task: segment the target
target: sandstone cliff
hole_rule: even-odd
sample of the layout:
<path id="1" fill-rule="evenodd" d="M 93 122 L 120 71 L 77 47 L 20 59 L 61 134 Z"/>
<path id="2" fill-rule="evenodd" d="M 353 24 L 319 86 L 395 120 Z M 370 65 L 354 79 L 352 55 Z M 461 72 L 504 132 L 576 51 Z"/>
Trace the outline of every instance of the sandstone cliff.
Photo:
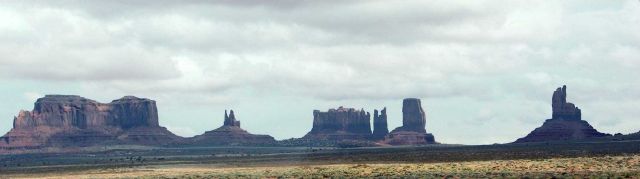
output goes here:
<path id="1" fill-rule="evenodd" d="M 313 112 L 314 117 L 312 130 L 303 137 L 305 139 L 328 140 L 366 140 L 370 138 L 372 133 L 371 130 L 370 117 L 370 113 L 366 112 L 363 110 L 357 110 L 350 108 L 339 107 L 338 109 L 330 109 L 326 112 L 320 112 L 318 109 Z"/>
<path id="2" fill-rule="evenodd" d="M 590 138 L 608 136 L 608 134 L 600 133 L 590 125 L 587 121 L 581 120 L 581 110 L 571 103 L 568 103 L 566 99 L 567 95 L 567 89 L 565 85 L 561 88 L 559 88 L 553 93 L 552 102 L 552 118 L 545 121 L 541 127 L 537 128 L 526 136 L 515 141 L 515 143 L 551 141 L 562 140 L 578 140 Z"/>
<path id="3" fill-rule="evenodd" d="M 21 111 L 14 119 L 13 128 L 0 139 L 0 149 L 36 149 L 46 147 L 56 147 L 85 146 L 108 143 L 142 144 L 147 145 L 159 145 L 168 143 L 180 138 L 158 125 L 158 116 L 155 101 L 131 96 L 127 96 L 106 104 L 74 95 L 48 95 L 37 100 L 32 111 Z"/>

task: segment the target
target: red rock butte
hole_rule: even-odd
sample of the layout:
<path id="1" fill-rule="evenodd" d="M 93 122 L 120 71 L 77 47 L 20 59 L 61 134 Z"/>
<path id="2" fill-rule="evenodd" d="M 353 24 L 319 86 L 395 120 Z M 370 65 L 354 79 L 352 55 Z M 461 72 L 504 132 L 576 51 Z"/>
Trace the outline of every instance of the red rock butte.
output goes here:
<path id="1" fill-rule="evenodd" d="M 403 100 L 403 106 L 402 110 L 403 114 L 403 125 L 395 129 L 388 134 L 384 139 L 383 143 L 391 145 L 414 145 L 433 144 L 437 143 L 433 135 L 426 132 L 426 115 L 422 107 L 421 100 L 416 98 L 408 98 Z"/>
<path id="2" fill-rule="evenodd" d="M 186 141 L 183 145 L 201 146 L 219 146 L 223 145 L 228 146 L 242 146 L 249 145 L 262 146 L 275 145 L 276 141 L 272 136 L 266 135 L 260 135 L 252 134 L 248 132 L 240 127 L 240 121 L 236 120 L 236 117 L 232 109 L 228 115 L 226 110 L 225 112 L 224 121 L 222 126 L 214 130 L 208 131 L 201 135 L 195 136 Z"/>
<path id="3" fill-rule="evenodd" d="M 318 110 L 313 110 L 313 126 L 310 132 L 303 137 L 304 139 L 323 140 L 368 140 L 372 135 L 370 120 L 370 113 L 363 110 L 357 110 L 353 108 L 345 108 L 341 106 L 336 109 L 330 109 L 326 112 L 322 112 Z"/>
<path id="4" fill-rule="evenodd" d="M 0 149 L 37 149 L 45 147 L 59 147 L 86 146 L 100 144 L 130 144 L 161 145 L 169 143 L 180 138 L 158 124 L 158 115 L 155 101 L 147 99 L 128 96 L 115 100 L 110 103 L 101 103 L 78 96 L 70 95 L 48 95 L 37 100 L 32 111 L 21 111 L 14 119 L 13 128 L 0 139 Z"/>
<path id="5" fill-rule="evenodd" d="M 579 140 L 591 138 L 609 136 L 609 134 L 599 132 L 595 129 L 586 121 L 582 120 L 581 110 L 573 104 L 567 102 L 567 87 L 564 86 L 555 90 L 552 97 L 552 118 L 545 121 L 542 126 L 537 128 L 526 136 L 515 141 L 515 143 L 536 142 L 571 140 Z"/>
<path id="6" fill-rule="evenodd" d="M 382 109 L 378 114 L 378 110 L 374 110 L 373 133 L 371 129 L 371 118 L 370 113 L 363 110 L 357 110 L 353 108 L 348 108 L 340 107 L 336 109 L 330 109 L 325 112 L 314 110 L 314 117 L 312 130 L 305 135 L 302 139 L 321 141 L 345 141 L 349 142 L 358 141 L 368 141 L 380 145 L 417 145 L 432 144 L 436 143 L 433 135 L 426 132 L 426 116 L 421 104 L 420 99 L 414 98 L 408 98 L 403 100 L 403 125 L 395 129 L 391 132 L 388 131 L 386 108 Z"/>

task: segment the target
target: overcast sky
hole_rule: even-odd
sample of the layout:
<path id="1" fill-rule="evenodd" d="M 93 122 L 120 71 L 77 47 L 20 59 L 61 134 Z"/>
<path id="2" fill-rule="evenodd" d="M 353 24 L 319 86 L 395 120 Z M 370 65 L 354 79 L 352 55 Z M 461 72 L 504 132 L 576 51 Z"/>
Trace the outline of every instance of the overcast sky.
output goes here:
<path id="1" fill-rule="evenodd" d="M 485 144 L 511 142 L 527 134 L 551 116 L 551 96 L 556 87 L 566 84 L 568 88 L 568 100 L 582 109 L 583 117 L 602 133 L 629 133 L 640 131 L 640 4 L 639 0 L 621 1 L 482 1 L 357 1 L 291 1 L 232 0 L 212 2 L 180 1 L 125 2 L 117 1 L 1 1 L 0 9 L 0 134 L 11 129 L 13 117 L 22 109 L 31 110 L 36 99 L 47 94 L 76 94 L 105 103 L 128 94 L 157 100 L 161 125 L 182 136 L 193 136 L 221 126 L 225 109 L 233 109 L 245 129 L 252 133 L 269 134 L 279 139 L 301 137 L 312 128 L 313 109 L 325 110 L 341 106 L 359 108 L 371 111 L 387 106 L 390 130 L 401 125 L 402 98 L 419 97 L 427 114 L 427 129 L 442 143 Z"/>

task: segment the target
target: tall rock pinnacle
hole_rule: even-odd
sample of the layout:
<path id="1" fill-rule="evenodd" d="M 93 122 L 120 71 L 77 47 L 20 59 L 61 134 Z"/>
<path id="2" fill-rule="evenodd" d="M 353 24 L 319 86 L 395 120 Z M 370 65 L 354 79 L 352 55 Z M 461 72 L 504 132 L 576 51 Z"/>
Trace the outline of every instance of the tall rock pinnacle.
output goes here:
<path id="1" fill-rule="evenodd" d="M 420 99 L 414 98 L 408 98 L 403 100 L 403 106 L 402 110 L 403 114 L 403 124 L 402 128 L 406 131 L 412 131 L 422 133 L 427 133 L 425 128 L 426 124 L 426 120 L 425 113 L 421 105 Z"/>
<path id="2" fill-rule="evenodd" d="M 420 99 L 414 98 L 408 98 L 403 100 L 403 106 L 402 110 L 403 114 L 403 125 L 395 129 L 388 134 L 385 138 L 383 142 L 392 145 L 414 145 L 431 144 L 436 143 L 434 136 L 430 133 L 426 133 L 426 120 L 425 113 L 421 105 Z"/>
<path id="3" fill-rule="evenodd" d="M 387 120 L 386 107 L 380 111 L 379 115 L 378 110 L 374 110 L 374 119 L 373 124 L 374 126 L 372 139 L 377 140 L 382 139 L 389 133 L 388 129 Z"/>
<path id="4" fill-rule="evenodd" d="M 234 112 L 233 110 L 230 110 L 230 112 L 227 116 L 227 112 L 225 109 L 225 116 L 223 126 L 233 126 L 240 127 L 240 121 L 237 121 L 235 117 Z"/>
<path id="5" fill-rule="evenodd" d="M 190 146 L 229 146 L 227 145 L 236 146 L 252 145 L 259 146 L 268 146 L 272 145 L 276 142 L 274 138 L 268 135 L 260 135 L 252 134 L 241 128 L 240 127 L 240 121 L 236 120 L 236 118 L 233 110 L 230 110 L 228 114 L 226 110 L 225 111 L 224 122 L 222 126 L 211 131 L 207 131 L 203 134 L 195 136 L 191 138 L 184 144 Z"/>
<path id="6" fill-rule="evenodd" d="M 568 103 L 566 99 L 567 97 L 567 89 L 566 85 L 561 88 L 557 88 L 555 92 L 553 93 L 552 102 L 552 119 L 578 120 L 581 120 L 581 110 L 571 103 Z"/>
<path id="7" fill-rule="evenodd" d="M 556 89 L 553 94 L 552 101 L 552 118 L 545 121 L 542 126 L 538 127 L 526 136 L 515 141 L 515 143 L 552 141 L 565 140 L 580 140 L 590 138 L 608 136 L 608 134 L 599 132 L 590 125 L 587 121 L 581 120 L 581 110 L 571 103 L 568 103 L 566 99 L 567 95 L 567 87 L 565 86 Z"/>

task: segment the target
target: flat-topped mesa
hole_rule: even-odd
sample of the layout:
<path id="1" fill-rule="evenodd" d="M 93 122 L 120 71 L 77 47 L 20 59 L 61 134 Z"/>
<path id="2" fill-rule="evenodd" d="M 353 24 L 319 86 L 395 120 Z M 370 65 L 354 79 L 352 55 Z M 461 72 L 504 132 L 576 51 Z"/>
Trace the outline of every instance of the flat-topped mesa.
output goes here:
<path id="1" fill-rule="evenodd" d="M 379 115 L 378 110 L 374 110 L 373 130 L 372 139 L 376 140 L 383 139 L 389 133 L 388 129 L 387 120 L 386 107 L 380 111 Z"/>
<path id="2" fill-rule="evenodd" d="M 303 138 L 310 138 L 334 140 L 355 139 L 365 139 L 369 138 L 371 134 L 370 114 L 362 109 L 360 111 L 353 108 L 344 108 L 342 106 L 336 109 L 330 109 L 326 112 L 321 112 L 318 110 L 314 110 L 313 113 L 314 117 L 312 130 Z"/>
<path id="3" fill-rule="evenodd" d="M 4 144 L 0 143 L 0 148 L 32 148 L 52 146 L 65 146 L 88 145 L 106 142 L 144 144 L 153 145 L 168 142 L 179 137 L 174 135 L 158 124 L 158 114 L 155 101 L 147 99 L 128 96 L 115 100 L 110 103 L 101 103 L 75 95 L 47 95 L 37 100 L 32 111 L 21 111 L 14 119 L 13 129 L 2 137 L 6 142 Z"/>
<path id="4" fill-rule="evenodd" d="M 132 96 L 125 96 L 125 97 L 115 100 L 110 103 L 110 110 L 109 121 L 125 129 L 136 127 L 159 127 L 158 114 L 156 103 L 154 100 L 143 98 L 139 98 Z"/>
<path id="5" fill-rule="evenodd" d="M 362 110 L 356 110 L 353 108 L 345 108 L 341 106 L 336 109 L 330 109 L 326 112 L 321 112 L 318 110 L 314 110 L 314 124 L 311 133 L 325 133 L 336 132 L 341 131 L 351 133 L 367 134 L 371 134 L 370 121 L 370 114 Z"/>
<path id="6" fill-rule="evenodd" d="M 102 104 L 95 101 L 74 95 L 47 95 L 44 97 L 39 99 L 35 102 L 33 110 L 31 112 L 25 111 L 21 111 L 16 118 L 14 123 L 14 127 L 19 129 L 26 128 L 30 128 L 44 126 L 59 128 L 78 128 L 83 129 L 106 125 L 107 120 L 104 120 L 109 109 L 108 104 Z"/>
<path id="7" fill-rule="evenodd" d="M 227 116 L 227 112 L 225 109 L 225 114 L 223 126 L 233 126 L 240 127 L 240 121 L 237 121 L 235 117 L 234 111 L 232 110 L 230 110 L 230 114 L 228 115 Z"/>
<path id="8" fill-rule="evenodd" d="M 542 125 L 531 132 L 526 136 L 515 141 L 515 143 L 534 142 L 554 141 L 563 140 L 581 140 L 589 138 L 609 136 L 609 134 L 599 132 L 590 125 L 587 121 L 581 120 L 581 112 L 579 108 L 575 107 L 575 105 L 571 103 L 567 103 L 566 97 L 567 97 L 566 85 L 561 88 L 557 88 L 552 97 L 552 111 L 553 109 L 552 119 L 547 119 Z"/>
<path id="9" fill-rule="evenodd" d="M 562 88 L 558 88 L 554 91 L 552 99 L 552 119 L 578 120 L 581 120 L 581 110 L 573 104 L 572 103 L 568 103 L 566 99 L 567 97 L 567 88 L 565 84 Z"/>

